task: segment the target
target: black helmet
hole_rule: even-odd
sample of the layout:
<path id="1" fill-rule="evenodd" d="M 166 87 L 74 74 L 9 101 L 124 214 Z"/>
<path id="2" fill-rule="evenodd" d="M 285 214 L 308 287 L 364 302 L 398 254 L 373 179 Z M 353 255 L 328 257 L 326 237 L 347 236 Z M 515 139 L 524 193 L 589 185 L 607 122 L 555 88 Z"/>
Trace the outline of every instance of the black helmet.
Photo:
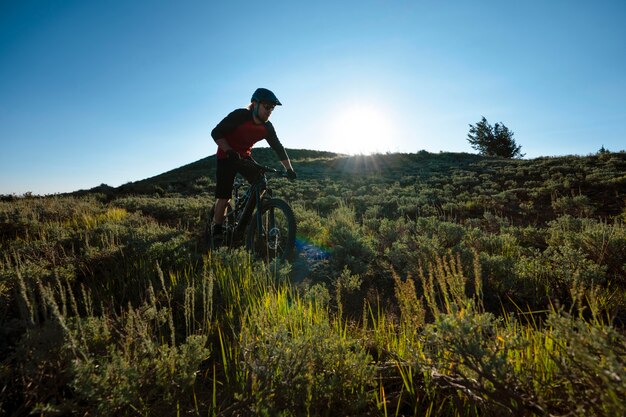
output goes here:
<path id="1" fill-rule="evenodd" d="M 278 99 L 273 92 L 265 88 L 259 88 L 255 90 L 252 96 L 251 101 L 263 102 L 267 102 L 272 103 L 276 105 L 283 105 Z"/>

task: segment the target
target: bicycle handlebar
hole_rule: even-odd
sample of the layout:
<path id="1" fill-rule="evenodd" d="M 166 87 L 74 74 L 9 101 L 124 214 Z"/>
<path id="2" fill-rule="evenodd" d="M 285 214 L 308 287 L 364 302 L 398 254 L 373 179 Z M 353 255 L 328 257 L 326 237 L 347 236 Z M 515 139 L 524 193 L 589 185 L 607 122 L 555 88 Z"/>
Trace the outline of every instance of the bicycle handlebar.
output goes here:
<path id="1" fill-rule="evenodd" d="M 259 164 L 255 161 L 248 159 L 241 159 L 238 163 L 244 166 L 252 167 L 257 169 L 263 173 L 270 172 L 276 174 L 281 177 L 288 178 L 287 172 L 283 171 L 267 166 Z"/>

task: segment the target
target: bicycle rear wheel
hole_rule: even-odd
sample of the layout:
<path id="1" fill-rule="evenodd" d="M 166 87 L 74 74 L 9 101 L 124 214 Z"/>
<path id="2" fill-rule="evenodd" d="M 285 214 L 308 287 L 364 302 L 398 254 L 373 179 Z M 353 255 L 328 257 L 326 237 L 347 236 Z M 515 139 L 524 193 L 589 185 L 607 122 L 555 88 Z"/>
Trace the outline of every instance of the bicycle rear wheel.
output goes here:
<path id="1" fill-rule="evenodd" d="M 262 202 L 261 210 L 262 222 L 261 230 L 258 230 L 256 214 L 251 220 L 248 230 L 246 242 L 248 250 L 252 251 L 256 256 L 270 262 L 275 259 L 285 260 L 292 256 L 295 248 L 296 226 L 295 216 L 291 207 L 284 200 L 278 199 L 270 199 Z"/>

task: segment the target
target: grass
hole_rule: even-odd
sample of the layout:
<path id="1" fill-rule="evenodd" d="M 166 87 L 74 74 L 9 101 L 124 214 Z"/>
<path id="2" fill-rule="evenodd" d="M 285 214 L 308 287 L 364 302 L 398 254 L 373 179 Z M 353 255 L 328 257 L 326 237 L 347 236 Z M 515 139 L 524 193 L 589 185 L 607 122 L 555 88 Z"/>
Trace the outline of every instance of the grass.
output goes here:
<path id="1" fill-rule="evenodd" d="M 597 318 L 590 322 L 553 309 L 544 324 L 524 325 L 511 314 L 498 319 L 480 308 L 480 291 L 474 289 L 472 298 L 465 293 L 466 279 L 458 258 L 441 258 L 422 279 L 425 297 L 417 299 L 413 282 L 396 278 L 396 295 L 402 305 L 399 320 L 389 316 L 379 305 L 368 305 L 363 323 L 346 322 L 323 305 L 302 296 L 287 280 L 254 263 L 246 252 L 207 254 L 199 271 L 168 277 L 155 265 L 160 287 L 148 285 L 140 303 L 97 315 L 92 306 L 97 303 L 89 291 L 55 279 L 28 291 L 23 279 L 19 283 L 24 318 L 31 325 L 19 342 L 11 363 L 18 364 L 17 372 L 29 383 L 25 396 L 30 409 L 45 415 L 72 409 L 91 410 L 100 414 L 167 415 L 174 405 L 187 414 L 333 415 L 338 406 L 345 415 L 357 415 L 372 410 L 385 415 L 542 415 L 589 406 L 596 414 L 624 411 L 622 402 L 625 338 Z M 67 393 L 49 392 L 49 381 L 61 382 Z M 65 368 L 60 376 L 51 368 L 55 364 Z M 596 388 L 583 388 L 584 381 L 594 382 Z M 45 368 L 30 369 L 35 362 Z M 175 311 L 182 305 L 182 317 Z"/>
<path id="2" fill-rule="evenodd" d="M 296 209 L 305 241 L 323 246 L 325 256 L 304 266 L 296 260 L 293 265 L 267 265 L 254 259 L 245 250 L 206 251 L 198 231 L 203 229 L 202 208 L 210 206 L 205 196 L 125 196 L 111 201 L 101 196 L 22 198 L 0 202 L 0 411 L 12 415 L 240 415 L 549 416 L 550 415 L 612 416 L 626 414 L 626 340 L 622 327 L 625 299 L 626 228 L 618 215 L 613 218 L 588 216 L 602 203 L 591 194 L 587 199 L 545 199 L 545 189 L 527 210 L 528 218 L 538 211 L 556 209 L 562 211 L 547 223 L 521 224 L 491 211 L 464 218 L 476 207 L 462 204 L 464 197 L 481 207 L 496 203 L 503 214 L 511 203 L 510 195 L 478 199 L 457 191 L 476 187 L 507 193 L 502 187 L 506 180 L 519 187 L 520 171 L 533 169 L 526 161 L 462 161 L 468 171 L 472 164 L 485 172 L 455 172 L 451 183 L 456 189 L 421 189 L 415 178 L 383 184 L 351 177 L 344 182 L 280 186 L 286 194 L 312 196 Z M 429 160 L 428 155 L 385 156 L 388 170 L 400 172 L 406 162 L 448 168 L 453 155 L 443 155 Z M 621 182 L 613 173 L 622 158 L 603 157 L 607 169 L 595 171 L 602 200 Z M 574 182 L 578 172 L 564 169 L 561 160 L 546 159 L 534 162 L 546 171 L 542 188 L 557 175 Z M 343 159 L 321 154 L 306 164 L 328 163 L 333 173 L 358 169 Z M 397 214 L 441 209 L 441 216 L 414 217 Z M 456 208 L 443 209 L 441 198 L 457 192 Z M 461 217 L 448 216 L 460 207 L 471 207 Z M 337 204 L 324 196 L 345 193 Z M 305 277 L 297 285 L 292 282 L 292 274 Z M 491 173 L 507 174 L 497 183 Z M 428 180 L 439 181 L 434 170 Z M 583 167 L 589 161 L 572 159 Z"/>

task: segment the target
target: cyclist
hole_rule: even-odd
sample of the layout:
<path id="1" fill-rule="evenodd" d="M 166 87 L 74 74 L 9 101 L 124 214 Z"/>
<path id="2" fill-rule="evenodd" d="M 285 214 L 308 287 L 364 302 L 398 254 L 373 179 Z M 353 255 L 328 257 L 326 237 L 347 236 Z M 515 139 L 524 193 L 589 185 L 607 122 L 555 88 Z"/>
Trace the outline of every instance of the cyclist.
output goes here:
<path id="1" fill-rule="evenodd" d="M 217 156 L 215 203 L 215 208 L 212 229 L 214 247 L 222 244 L 224 239 L 223 230 L 225 211 L 231 199 L 235 176 L 239 172 L 251 183 L 257 178 L 258 174 L 253 168 L 249 168 L 237 163 L 242 159 L 251 159 L 251 148 L 258 141 L 265 139 L 276 154 L 287 171 L 289 179 L 295 179 L 296 175 L 286 151 L 277 136 L 274 128 L 269 118 L 276 106 L 282 105 L 273 92 L 265 88 L 257 88 L 251 98 L 251 103 L 245 108 L 235 110 L 228 115 L 212 130 L 211 135 L 218 145 Z"/>

